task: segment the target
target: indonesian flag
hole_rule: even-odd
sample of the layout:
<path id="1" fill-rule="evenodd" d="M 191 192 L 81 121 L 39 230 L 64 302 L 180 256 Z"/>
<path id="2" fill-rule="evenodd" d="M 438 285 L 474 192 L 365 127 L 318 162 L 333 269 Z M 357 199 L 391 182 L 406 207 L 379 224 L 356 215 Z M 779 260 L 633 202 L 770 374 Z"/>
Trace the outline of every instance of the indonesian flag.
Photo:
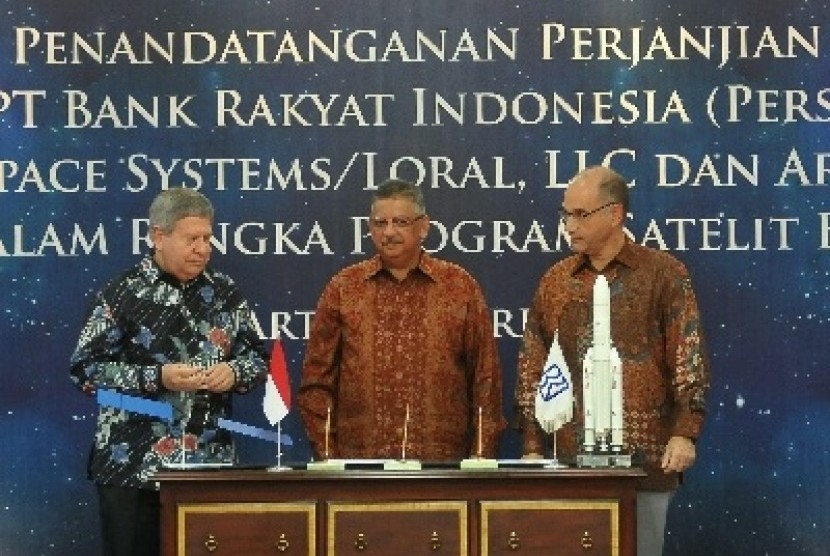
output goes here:
<path id="1" fill-rule="evenodd" d="M 549 353 L 537 390 L 535 402 L 535 411 L 537 420 L 545 432 L 551 433 L 557 430 L 565 423 L 573 419 L 573 387 L 571 379 L 571 375 L 560 346 L 557 332 L 551 345 Z"/>
<path id="2" fill-rule="evenodd" d="M 280 341 L 276 340 L 273 345 L 270 362 L 270 372 L 265 387 L 265 392 L 263 400 L 263 409 L 266 417 L 272 426 L 283 419 L 289 413 L 291 402 L 291 393 L 290 382 L 283 350 Z"/>

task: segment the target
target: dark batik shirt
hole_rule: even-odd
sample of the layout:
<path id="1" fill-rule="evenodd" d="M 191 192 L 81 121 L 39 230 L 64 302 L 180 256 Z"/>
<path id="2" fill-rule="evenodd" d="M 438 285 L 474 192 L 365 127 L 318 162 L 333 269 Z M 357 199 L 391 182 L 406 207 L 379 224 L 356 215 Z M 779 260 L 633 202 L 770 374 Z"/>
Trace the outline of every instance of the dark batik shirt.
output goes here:
<path id="1" fill-rule="evenodd" d="M 407 430 L 407 458 L 427 460 L 457 460 L 479 454 L 478 414 L 481 407 L 481 455 L 492 457 L 496 453 L 499 435 L 505 425 L 502 413 L 502 387 L 500 367 L 489 311 L 478 283 L 462 267 L 422 254 L 419 265 L 400 281 L 383 269 L 379 256 L 344 269 L 331 279 L 319 300 L 305 356 L 298 405 L 316 456 L 325 456 L 327 411 L 331 408 L 330 458 L 400 458 L 407 405 L 410 418 Z"/>
<path id="2" fill-rule="evenodd" d="M 685 266 L 669 254 L 628 242 L 603 272 L 609 282 L 611 294 L 611 338 L 623 362 L 625 444 L 643 463 L 648 476 L 639 486 L 646 490 L 670 490 L 677 487 L 678 474 L 664 474 L 660 467 L 663 452 L 670 437 L 676 435 L 696 439 L 700 432 L 705 412 L 705 397 L 710 384 L 709 366 L 704 344 L 699 312 L 690 277 Z M 543 436 L 534 419 L 536 388 L 556 330 L 572 378 L 576 404 L 573 420 L 557 432 L 559 456 L 575 457 L 582 439 L 582 361 L 591 344 L 593 287 L 597 275 L 584 255 L 572 255 L 550 268 L 540 281 L 529 314 L 519 358 L 516 395 L 519 425 L 524 429 L 524 453 L 542 452 Z"/>
<path id="3" fill-rule="evenodd" d="M 100 484 L 152 488 L 151 476 L 161 464 L 182 462 L 182 441 L 188 462 L 232 462 L 234 457 L 230 435 L 216 426 L 218 418 L 231 416 L 231 393 L 169 392 L 161 383 L 160 368 L 167 363 L 189 363 L 206 368 L 220 362 L 228 362 L 235 374 L 234 393 L 245 393 L 265 380 L 269 356 L 255 330 L 249 305 L 231 279 L 222 273 L 209 269 L 190 282 L 183 284 L 159 268 L 149 256 L 97 294 L 93 300 L 76 349 L 71 358 L 71 380 L 83 391 L 92 395 L 101 387 L 129 395 L 172 404 L 173 422 L 101 404 L 98 410 L 97 426 L 89 464 L 89 477 Z"/>

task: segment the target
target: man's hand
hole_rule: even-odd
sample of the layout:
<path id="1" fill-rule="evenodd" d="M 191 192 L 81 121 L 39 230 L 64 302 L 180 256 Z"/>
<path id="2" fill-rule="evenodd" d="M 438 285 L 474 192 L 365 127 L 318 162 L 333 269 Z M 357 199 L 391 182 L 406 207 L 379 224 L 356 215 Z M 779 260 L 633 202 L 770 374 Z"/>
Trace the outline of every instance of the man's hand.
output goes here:
<path id="1" fill-rule="evenodd" d="M 192 365 L 180 363 L 169 363 L 163 365 L 161 369 L 161 380 L 164 387 L 171 391 L 194 391 L 202 388 L 202 372 L 200 368 Z"/>
<path id="2" fill-rule="evenodd" d="M 661 465 L 665 473 L 674 472 L 682 472 L 689 468 L 695 462 L 696 456 L 696 451 L 695 446 L 690 438 L 679 436 L 674 436 L 670 438 L 665 450 Z"/>
<path id="3" fill-rule="evenodd" d="M 202 376 L 203 384 L 201 387 L 215 393 L 230 391 L 234 387 L 235 375 L 233 370 L 228 363 L 224 362 L 212 366 L 205 371 Z"/>

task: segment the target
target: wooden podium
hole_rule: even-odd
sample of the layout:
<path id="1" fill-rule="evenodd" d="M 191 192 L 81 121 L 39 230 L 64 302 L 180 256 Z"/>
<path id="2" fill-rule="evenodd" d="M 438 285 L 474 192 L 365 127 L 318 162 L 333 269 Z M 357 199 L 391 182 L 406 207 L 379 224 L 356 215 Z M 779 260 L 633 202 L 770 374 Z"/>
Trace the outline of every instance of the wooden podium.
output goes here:
<path id="1" fill-rule="evenodd" d="M 414 471 L 350 470 L 336 472 L 243 470 L 164 471 L 157 474 L 161 497 L 162 552 L 163 556 L 230 555 L 343 556 L 352 555 L 403 556 L 433 555 L 484 556 L 517 555 L 546 556 L 596 555 L 636 556 L 636 479 L 645 476 L 639 469 L 554 469 L 504 468 L 496 470 L 474 471 L 451 469 L 428 469 Z"/>

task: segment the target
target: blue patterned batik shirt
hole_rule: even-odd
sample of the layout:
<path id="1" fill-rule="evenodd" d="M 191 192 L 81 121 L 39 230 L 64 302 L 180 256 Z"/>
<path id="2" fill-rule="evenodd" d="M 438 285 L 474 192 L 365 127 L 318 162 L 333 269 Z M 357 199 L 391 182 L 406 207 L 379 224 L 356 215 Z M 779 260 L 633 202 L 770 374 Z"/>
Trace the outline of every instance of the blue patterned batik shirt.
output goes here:
<path id="1" fill-rule="evenodd" d="M 71 358 L 71 379 L 78 388 L 92 396 L 100 389 L 108 389 L 127 395 L 171 404 L 173 411 L 172 421 L 104 405 L 99 406 L 96 431 L 89 462 L 89 477 L 97 483 L 130 487 L 153 488 L 152 476 L 158 467 L 171 463 L 230 463 L 234 461 L 233 445 L 229 433 L 217 428 L 217 419 L 231 417 L 231 393 L 177 392 L 167 390 L 161 383 L 161 366 L 167 363 L 187 363 L 205 368 L 226 361 L 234 371 L 235 382 L 231 392 L 245 394 L 266 379 L 268 355 L 254 325 L 251 309 L 234 282 L 226 275 L 209 268 L 196 278 L 183 284 L 159 268 L 149 255 L 137 265 L 110 283 L 93 299 L 76 348 Z"/>

